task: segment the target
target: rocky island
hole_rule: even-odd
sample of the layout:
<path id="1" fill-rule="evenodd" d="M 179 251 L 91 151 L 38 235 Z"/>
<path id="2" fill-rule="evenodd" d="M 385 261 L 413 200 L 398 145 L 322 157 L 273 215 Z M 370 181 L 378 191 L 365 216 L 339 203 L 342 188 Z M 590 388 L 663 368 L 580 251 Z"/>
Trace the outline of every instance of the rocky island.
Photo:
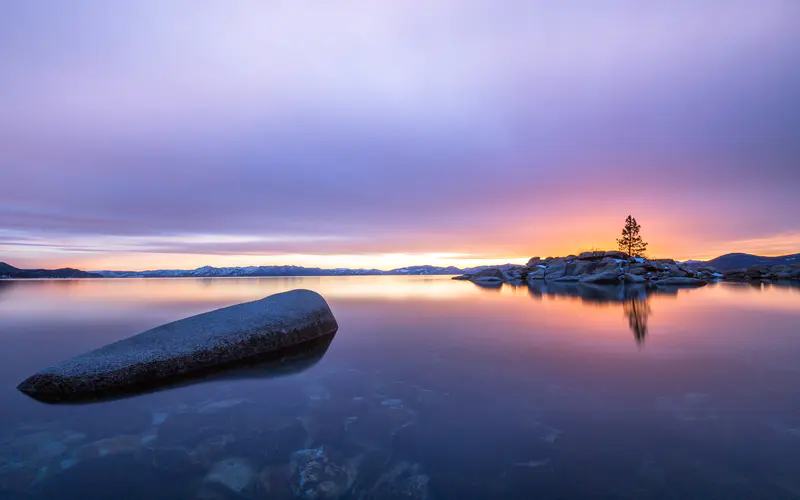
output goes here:
<path id="1" fill-rule="evenodd" d="M 109 393 L 131 391 L 139 387 L 168 383 L 178 377 L 246 360 L 258 360 L 263 356 L 300 345 L 336 333 L 338 325 L 326 301 L 318 294 L 309 290 L 294 290 L 273 295 L 260 300 L 231 306 L 169 323 L 62 362 L 35 374 L 19 384 L 18 389 L 39 400 L 50 402 L 89 399 L 93 396 L 105 396 Z"/>
<path id="2" fill-rule="evenodd" d="M 778 281 L 789 280 L 800 281 L 800 264 L 768 266 L 762 265 L 744 269 L 722 270 L 702 265 L 678 262 L 672 259 L 648 259 L 640 257 L 632 257 L 621 251 L 593 251 L 565 257 L 549 258 L 532 257 L 525 266 L 508 266 L 483 269 L 477 272 L 460 275 L 452 279 L 467 280 L 480 284 L 503 283 L 521 284 L 539 281 L 554 282 L 573 282 L 596 285 L 636 284 L 656 287 L 675 286 L 703 286 L 710 282 L 723 280 L 734 281 Z"/>

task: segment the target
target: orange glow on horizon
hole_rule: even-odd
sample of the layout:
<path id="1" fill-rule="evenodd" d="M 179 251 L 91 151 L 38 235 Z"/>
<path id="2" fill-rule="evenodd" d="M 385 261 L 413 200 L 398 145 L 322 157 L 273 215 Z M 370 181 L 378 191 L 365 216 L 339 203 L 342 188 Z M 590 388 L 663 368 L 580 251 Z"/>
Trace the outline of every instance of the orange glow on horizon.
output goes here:
<path id="1" fill-rule="evenodd" d="M 160 269 L 193 269 L 204 266 L 224 267 L 282 265 L 329 268 L 359 268 L 387 270 L 416 265 L 454 266 L 459 268 L 510 263 L 523 264 L 532 256 L 555 257 L 579 253 L 583 251 L 616 249 L 616 239 L 622 226 L 619 217 L 599 215 L 580 218 L 564 216 L 526 223 L 516 220 L 505 226 L 494 227 L 490 230 L 447 233 L 422 233 L 414 236 L 400 237 L 401 241 L 367 240 L 325 240 L 306 246 L 320 249 L 312 252 L 260 252 L 246 247 L 238 254 L 235 246 L 237 239 L 247 242 L 243 237 L 221 236 L 227 244 L 233 242 L 233 250 L 223 253 L 205 252 L 202 246 L 192 252 L 162 252 L 148 250 L 147 246 L 129 240 L 126 245 L 115 247 L 113 237 L 96 242 L 91 252 L 79 249 L 91 245 L 92 240 L 46 242 L 32 246 L 0 245 L 0 260 L 21 268 L 51 268 L 71 267 L 86 270 L 115 270 L 138 271 Z M 708 260 L 727 253 L 740 252 L 768 256 L 788 255 L 800 251 L 800 232 L 785 233 L 753 238 L 706 240 L 704 234 L 687 232 L 680 221 L 667 218 L 642 217 L 638 220 L 642 226 L 642 237 L 649 243 L 648 256 L 655 258 L 672 258 L 676 260 Z M 215 238 L 210 235 L 190 235 L 186 237 L 188 246 L 199 240 Z M 182 237 L 176 235 L 169 240 L 175 244 L 182 244 Z M 386 247 L 397 248 L 396 252 L 384 252 Z"/>

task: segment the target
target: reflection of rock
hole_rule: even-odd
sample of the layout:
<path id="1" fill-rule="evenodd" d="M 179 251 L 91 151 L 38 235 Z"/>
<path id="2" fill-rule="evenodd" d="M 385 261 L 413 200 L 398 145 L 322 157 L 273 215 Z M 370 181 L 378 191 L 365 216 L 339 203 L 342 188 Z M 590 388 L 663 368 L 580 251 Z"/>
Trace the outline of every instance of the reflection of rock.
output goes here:
<path id="1" fill-rule="evenodd" d="M 707 285 L 705 281 L 699 279 L 688 277 L 670 277 L 663 279 L 654 281 L 654 284 L 661 286 L 694 286 L 698 287 Z"/>
<path id="2" fill-rule="evenodd" d="M 504 282 L 495 280 L 491 281 L 477 280 L 472 282 L 473 284 L 481 289 L 495 291 L 500 291 Z"/>
<path id="3" fill-rule="evenodd" d="M 14 281 L 7 281 L 0 279 L 0 297 L 1 297 L 5 294 L 11 291 L 12 288 L 16 282 Z"/>
<path id="4" fill-rule="evenodd" d="M 528 284 L 529 294 L 534 298 L 538 298 L 544 295 L 555 297 L 566 296 L 578 298 L 583 302 L 589 304 L 606 304 L 611 303 L 621 304 L 637 343 L 642 344 L 647 334 L 649 316 L 651 312 L 648 297 L 652 295 L 674 295 L 678 289 L 674 287 L 655 288 L 639 283 L 628 284 L 623 282 L 616 286 L 594 285 L 585 283 L 545 282 L 537 281 Z"/>
<path id="5" fill-rule="evenodd" d="M 170 323 L 57 364 L 30 377 L 19 385 L 19 390 L 44 401 L 59 401 L 93 397 L 97 394 L 136 389 L 143 385 L 156 385 L 172 382 L 175 378 L 225 366 L 232 363 L 256 359 L 336 332 L 338 325 L 325 300 L 317 293 L 307 290 L 294 290 L 255 301 L 231 306 Z"/>
<path id="6" fill-rule="evenodd" d="M 295 497 L 305 499 L 338 499 L 351 488 L 357 478 L 360 456 L 346 461 L 324 447 L 310 449 L 300 450 L 292 455 L 290 467 L 291 472 L 290 485 Z"/>
<path id="7" fill-rule="evenodd" d="M 620 303 L 632 296 L 639 296 L 662 292 L 642 285 L 632 284 L 620 284 L 616 286 L 600 285 L 559 281 L 551 282 L 536 281 L 528 284 L 529 294 L 533 297 L 545 296 L 558 297 L 565 296 L 579 298 L 582 302 L 599 304 L 606 303 Z"/>

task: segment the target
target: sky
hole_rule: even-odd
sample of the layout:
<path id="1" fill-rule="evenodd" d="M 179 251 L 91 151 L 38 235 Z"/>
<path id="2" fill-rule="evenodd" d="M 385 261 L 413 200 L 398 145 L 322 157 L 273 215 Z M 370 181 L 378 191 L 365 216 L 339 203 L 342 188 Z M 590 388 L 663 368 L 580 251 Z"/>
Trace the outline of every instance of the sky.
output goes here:
<path id="1" fill-rule="evenodd" d="M 22 268 L 141 269 L 287 264 L 311 266 L 388 268 L 420 264 L 469 266 L 613 248 L 628 213 L 638 218 L 651 256 L 700 259 L 736 251 L 772 255 L 800 252 L 800 5 L 797 0 L 567 0 L 555 2 L 508 0 L 307 1 L 303 0 L 139 0 L 135 2 L 7 0 L 0 9 L 0 260 Z"/>

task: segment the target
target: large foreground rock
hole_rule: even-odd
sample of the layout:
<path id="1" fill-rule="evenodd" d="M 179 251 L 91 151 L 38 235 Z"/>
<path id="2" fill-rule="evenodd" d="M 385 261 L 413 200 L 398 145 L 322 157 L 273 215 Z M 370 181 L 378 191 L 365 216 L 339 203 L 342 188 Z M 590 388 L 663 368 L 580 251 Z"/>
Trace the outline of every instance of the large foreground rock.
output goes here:
<path id="1" fill-rule="evenodd" d="M 153 383 L 280 351 L 337 332 L 338 325 L 328 305 L 319 294 L 308 290 L 294 290 L 251 302 L 231 306 L 169 323 L 52 366 L 28 378 L 18 386 L 19 390 L 39 399 L 55 401 L 98 393 L 105 393 Z"/>

